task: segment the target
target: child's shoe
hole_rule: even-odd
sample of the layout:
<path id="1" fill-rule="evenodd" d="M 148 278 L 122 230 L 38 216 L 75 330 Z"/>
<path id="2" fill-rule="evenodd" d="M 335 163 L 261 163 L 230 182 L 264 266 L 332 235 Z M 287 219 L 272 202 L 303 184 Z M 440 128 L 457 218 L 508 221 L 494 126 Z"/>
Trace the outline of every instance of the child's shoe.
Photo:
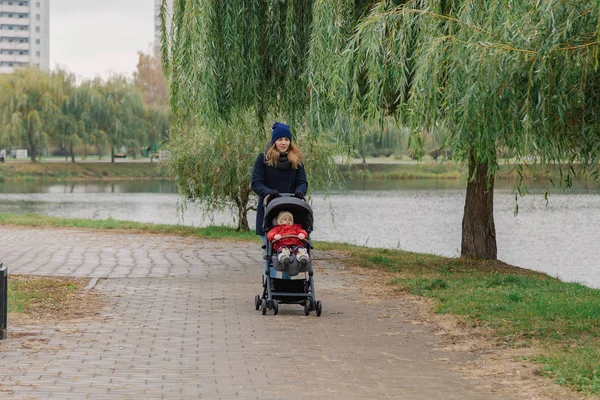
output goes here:
<path id="1" fill-rule="evenodd" d="M 306 264 L 307 266 L 309 260 L 307 250 L 303 248 L 302 249 L 298 249 L 297 253 L 297 257 L 296 257 L 302 267 L 306 267 Z"/>
<path id="2" fill-rule="evenodd" d="M 278 256 L 278 260 L 285 268 L 289 267 L 290 263 L 289 249 L 282 249 L 280 254 Z"/>

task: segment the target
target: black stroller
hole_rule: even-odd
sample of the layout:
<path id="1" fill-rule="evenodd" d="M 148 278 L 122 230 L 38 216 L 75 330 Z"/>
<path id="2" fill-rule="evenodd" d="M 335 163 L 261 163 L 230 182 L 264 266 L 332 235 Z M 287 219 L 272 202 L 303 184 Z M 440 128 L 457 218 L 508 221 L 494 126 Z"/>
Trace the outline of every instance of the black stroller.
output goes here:
<path id="1" fill-rule="evenodd" d="M 265 251 L 264 262 L 264 271 L 262 276 L 263 294 L 255 296 L 255 310 L 261 309 L 263 316 L 270 308 L 276 316 L 279 310 L 279 304 L 298 304 L 304 306 L 304 314 L 309 315 L 311 311 L 315 311 L 316 315 L 320 316 L 322 312 L 322 302 L 316 300 L 313 277 L 312 260 L 303 265 L 297 261 L 294 254 L 290 255 L 290 262 L 288 266 L 279 262 L 278 255 L 273 251 L 273 241 L 268 241 L 263 247 Z M 266 236 L 273 227 L 276 218 L 280 211 L 288 211 L 293 214 L 294 222 L 300 224 L 309 235 L 313 229 L 313 214 L 310 205 L 305 201 L 294 197 L 290 194 L 284 194 L 274 199 L 266 206 L 263 227 Z M 310 257 L 312 246 L 307 236 L 305 247 Z"/>

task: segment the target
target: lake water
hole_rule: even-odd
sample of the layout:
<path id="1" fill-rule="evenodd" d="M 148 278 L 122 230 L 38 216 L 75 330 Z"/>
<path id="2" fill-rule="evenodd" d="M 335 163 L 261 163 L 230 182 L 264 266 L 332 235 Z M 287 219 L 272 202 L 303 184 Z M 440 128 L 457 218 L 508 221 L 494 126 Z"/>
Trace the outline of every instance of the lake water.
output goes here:
<path id="1" fill-rule="evenodd" d="M 333 191 L 327 196 L 321 193 L 314 193 L 311 200 L 314 212 L 315 228 L 313 239 L 389 248 L 451 256 L 460 255 L 461 227 L 465 194 L 464 184 L 455 180 L 377 181 L 350 181 L 347 192 Z M 526 197 L 518 198 L 519 214 L 514 216 L 515 200 L 511 182 L 499 181 L 495 193 L 494 213 L 497 233 L 498 257 L 507 263 L 544 272 L 567 281 L 580 282 L 592 287 L 600 288 L 600 257 L 597 252 L 600 230 L 600 189 L 596 186 L 579 183 L 566 192 L 553 190 L 546 205 L 542 188 L 534 186 Z M 226 212 L 216 214 L 212 220 L 203 216 L 202 211 L 196 206 L 189 206 L 182 215 L 177 210 L 178 199 L 174 183 L 169 181 L 122 181 L 110 182 L 47 184 L 0 183 L 0 213 L 27 213 L 70 218 L 103 219 L 109 218 L 142 222 L 204 226 L 211 224 L 233 225 L 231 214 Z M 253 225 L 254 214 L 249 217 Z"/>

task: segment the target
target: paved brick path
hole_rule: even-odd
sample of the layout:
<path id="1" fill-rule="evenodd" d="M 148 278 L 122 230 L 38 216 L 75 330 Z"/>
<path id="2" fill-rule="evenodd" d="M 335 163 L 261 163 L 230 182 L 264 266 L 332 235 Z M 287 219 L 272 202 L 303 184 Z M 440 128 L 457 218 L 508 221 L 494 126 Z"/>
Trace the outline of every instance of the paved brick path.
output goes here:
<path id="1" fill-rule="evenodd" d="M 109 306 L 103 310 L 104 319 L 81 322 L 66 322 L 47 327 L 25 326 L 9 330 L 9 339 L 0 343 L 0 398 L 21 399 L 433 399 L 524 399 L 508 388 L 483 378 L 465 379 L 454 367 L 475 358 L 471 354 L 436 350 L 437 339 L 431 328 L 412 323 L 414 308 L 395 302 L 365 302 L 352 279 L 340 270 L 328 254 L 314 251 L 317 296 L 324 304 L 323 315 L 305 317 L 301 306 L 281 305 L 279 315 L 262 315 L 253 308 L 253 296 L 260 291 L 260 248 L 252 244 L 112 232 L 69 229 L 0 228 L 1 257 L 10 273 L 99 278 L 95 288 L 107 299 Z"/>

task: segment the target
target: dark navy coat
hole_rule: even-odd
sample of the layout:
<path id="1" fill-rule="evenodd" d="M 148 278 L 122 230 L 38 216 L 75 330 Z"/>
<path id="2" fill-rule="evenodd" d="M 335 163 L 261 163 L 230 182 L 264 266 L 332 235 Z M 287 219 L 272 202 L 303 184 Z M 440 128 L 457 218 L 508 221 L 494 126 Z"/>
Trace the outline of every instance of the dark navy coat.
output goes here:
<path id="1" fill-rule="evenodd" d="M 266 196 L 270 194 L 271 190 L 275 189 L 282 193 L 292 193 L 301 192 L 306 195 L 308 188 L 308 184 L 305 170 L 303 164 L 300 164 L 297 169 L 291 169 L 284 170 L 268 165 L 265 161 L 265 153 L 260 153 L 255 161 L 252 174 L 252 189 L 259 197 L 257 208 L 256 225 L 256 234 L 260 235 L 264 235 L 263 227 L 264 209 L 263 201 Z"/>

